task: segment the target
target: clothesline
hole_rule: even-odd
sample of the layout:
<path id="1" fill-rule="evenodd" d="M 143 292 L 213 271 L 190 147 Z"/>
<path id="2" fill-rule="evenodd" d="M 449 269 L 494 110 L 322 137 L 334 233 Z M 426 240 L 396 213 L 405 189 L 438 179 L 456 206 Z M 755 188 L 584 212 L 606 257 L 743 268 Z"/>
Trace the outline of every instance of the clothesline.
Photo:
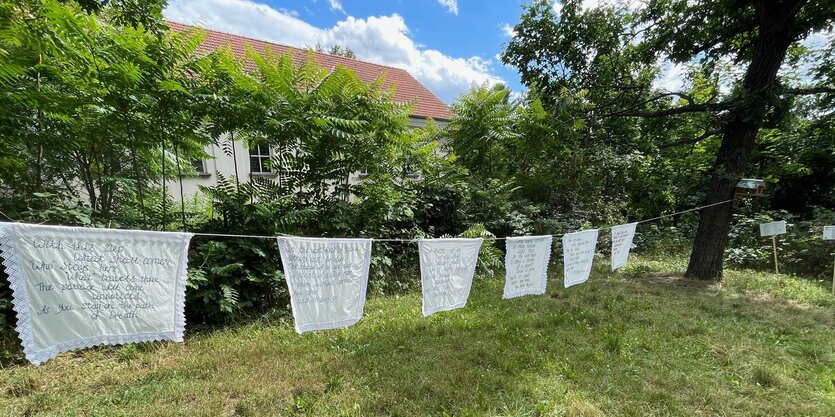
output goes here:
<path id="1" fill-rule="evenodd" d="M 467 303 L 482 243 L 482 239 L 407 239 L 385 238 L 310 240 L 287 234 L 261 235 L 205 233 L 161 233 L 148 231 L 98 228 L 72 228 L 0 222 L 0 248 L 13 297 L 13 306 L 18 318 L 18 331 L 27 359 L 38 365 L 64 351 L 104 344 L 118 344 L 157 340 L 184 341 L 189 242 L 194 236 L 269 239 L 285 236 L 291 239 L 278 238 L 278 246 L 297 333 L 351 326 L 363 317 L 372 255 L 372 241 L 419 243 L 423 315 L 463 308 Z M 629 223 L 586 230 L 573 235 L 547 235 L 507 241 L 505 289 L 502 298 L 546 293 L 553 237 L 563 236 L 563 281 L 565 288 L 584 283 L 589 279 L 598 242 L 599 230 L 612 229 L 612 271 L 626 265 L 637 225 L 732 202 L 727 200 Z M 89 325 L 90 321 L 76 315 L 57 315 L 82 302 L 100 306 L 88 311 L 93 321 L 100 316 L 120 319 L 112 328 Z M 72 301 L 66 302 L 63 291 L 51 291 L 53 282 L 58 286 L 69 273 L 72 279 L 84 279 L 85 286 L 70 286 Z M 155 307 L 154 314 L 176 319 L 149 326 L 137 310 L 140 304 Z M 60 262 L 68 263 L 82 261 L 86 271 L 53 272 L 51 265 Z M 71 338 L 64 340 L 49 333 L 60 326 L 71 329 Z M 36 298 L 30 297 L 30 283 L 40 283 L 45 287 L 33 290 Z M 129 283 L 132 289 L 119 289 L 122 282 Z M 507 237 L 490 237 L 483 240 L 503 240 Z M 111 303 L 96 304 L 98 300 L 115 300 Z"/>
<path id="2" fill-rule="evenodd" d="M 195 236 L 216 237 L 245 238 L 264 239 L 274 239 L 278 236 L 289 237 L 304 237 L 300 236 L 280 233 L 270 236 L 262 235 L 227 234 L 213 233 L 191 233 Z M 723 201 L 693 208 L 663 215 L 630 223 L 635 223 L 639 224 L 646 223 L 687 213 L 700 210 L 707 208 L 732 202 L 735 199 L 729 199 Z M 371 238 L 372 241 L 381 242 L 394 242 L 415 243 L 420 239 L 384 238 Z M 506 240 L 508 237 L 486 237 L 482 240 L 489 241 L 495 241 Z M 542 235 L 559 238 L 566 234 L 555 234 L 551 235 Z M 615 226 L 605 226 L 597 229 L 600 230 L 607 230 Z"/>

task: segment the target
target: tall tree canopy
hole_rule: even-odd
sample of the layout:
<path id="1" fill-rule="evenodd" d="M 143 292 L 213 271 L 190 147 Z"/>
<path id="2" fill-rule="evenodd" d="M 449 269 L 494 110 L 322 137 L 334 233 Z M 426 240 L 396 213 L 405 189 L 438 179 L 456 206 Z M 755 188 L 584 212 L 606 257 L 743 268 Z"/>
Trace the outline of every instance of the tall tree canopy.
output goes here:
<path id="1" fill-rule="evenodd" d="M 714 141 L 715 159 L 706 185 L 705 204 L 719 203 L 732 198 L 735 183 L 747 173 L 749 160 L 761 128 L 777 123 L 798 96 L 816 96 L 821 110 L 829 108 L 834 91 L 832 56 L 825 54 L 803 54 L 802 42 L 813 34 L 832 31 L 835 20 L 835 0 L 747 0 L 651 0 L 647 2 L 625 2 L 585 10 L 580 0 L 567 0 L 561 3 L 541 0 L 527 6 L 501 59 L 519 70 L 525 84 L 540 95 L 545 106 L 555 115 L 567 113 L 599 131 L 617 132 L 608 140 L 627 150 L 646 146 L 647 134 L 669 126 L 668 134 L 660 134 L 651 140 L 655 150 Z M 732 213 L 731 204 L 715 204 L 702 212 L 687 273 L 690 278 L 721 279 Z M 666 90 L 656 82 L 661 66 L 680 64 L 689 68 L 688 81 L 680 91 Z M 786 70 L 801 56 L 809 61 L 806 72 L 789 77 Z"/>

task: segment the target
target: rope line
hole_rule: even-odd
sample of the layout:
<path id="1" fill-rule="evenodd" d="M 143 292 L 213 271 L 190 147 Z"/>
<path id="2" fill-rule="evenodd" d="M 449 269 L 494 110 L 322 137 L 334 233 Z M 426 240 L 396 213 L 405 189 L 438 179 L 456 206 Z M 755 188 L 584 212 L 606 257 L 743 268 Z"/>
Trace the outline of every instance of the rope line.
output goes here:
<path id="1" fill-rule="evenodd" d="M 268 239 L 274 239 L 279 236 L 284 237 L 307 237 L 302 236 L 280 233 L 273 235 L 228 234 L 195 232 L 191 234 L 196 237 L 214 237 L 237 238 Z M 638 221 L 628 223 L 635 223 L 640 224 L 671 217 L 678 215 L 696 211 L 711 207 L 728 203 L 735 200 L 729 199 L 723 201 L 693 208 Z M 419 241 L 419 238 L 410 239 L 392 238 L 370 238 L 370 240 L 380 242 L 392 242 L 415 243 Z M 482 240 L 491 241 L 507 240 L 507 237 L 486 237 Z M 543 236 L 561 237 L 568 233 L 563 234 L 541 235 Z M 605 226 L 597 229 L 600 230 L 607 230 L 615 226 Z"/>
<path id="2" fill-rule="evenodd" d="M 244 238 L 267 239 L 274 239 L 278 236 L 287 237 L 306 237 L 302 236 L 278 233 L 272 236 L 262 235 L 249 235 L 229 234 L 207 233 L 193 233 L 194 236 L 219 237 Z M 630 223 L 635 223 L 639 224 L 646 223 L 687 213 L 700 210 L 711 207 L 728 203 L 735 200 L 729 199 L 723 201 L 681 211 L 663 215 Z M 382 238 L 371 238 L 372 241 L 381 242 L 393 242 L 414 243 L 420 239 Z M 487 237 L 483 240 L 490 241 L 495 241 L 506 240 L 508 237 Z M 550 236 L 559 238 L 565 235 L 565 234 L 540 235 L 543 236 Z M 605 226 L 597 229 L 600 230 L 607 230 L 615 226 Z"/>

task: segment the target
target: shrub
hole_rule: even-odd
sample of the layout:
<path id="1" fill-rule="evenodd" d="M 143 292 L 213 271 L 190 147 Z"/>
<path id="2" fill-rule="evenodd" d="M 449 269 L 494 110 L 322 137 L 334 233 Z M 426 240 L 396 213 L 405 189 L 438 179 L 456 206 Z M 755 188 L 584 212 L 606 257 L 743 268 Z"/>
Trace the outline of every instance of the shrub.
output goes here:
<path id="1" fill-rule="evenodd" d="M 773 221 L 786 220 L 787 233 L 777 237 L 778 262 L 781 272 L 799 274 L 814 277 L 827 278 L 831 272 L 831 264 L 835 255 L 835 247 L 822 239 L 822 226 L 835 223 L 835 211 L 818 208 L 814 208 L 810 219 L 803 220 L 785 211 L 765 211 L 755 212 L 743 209 L 734 214 L 734 220 L 730 234 L 730 240 L 726 253 L 727 262 L 732 266 L 764 270 L 773 269 L 773 254 L 771 238 L 759 236 L 759 224 Z"/>

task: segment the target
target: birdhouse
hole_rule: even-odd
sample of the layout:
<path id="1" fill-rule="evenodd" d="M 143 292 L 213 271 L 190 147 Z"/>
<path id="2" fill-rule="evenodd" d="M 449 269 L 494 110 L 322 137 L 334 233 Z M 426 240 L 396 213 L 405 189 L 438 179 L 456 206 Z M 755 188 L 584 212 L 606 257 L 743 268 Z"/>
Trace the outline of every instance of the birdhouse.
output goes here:
<path id="1" fill-rule="evenodd" d="M 748 197 L 763 197 L 766 186 L 765 181 L 761 179 L 741 179 L 735 188 L 735 199 L 740 199 Z"/>

